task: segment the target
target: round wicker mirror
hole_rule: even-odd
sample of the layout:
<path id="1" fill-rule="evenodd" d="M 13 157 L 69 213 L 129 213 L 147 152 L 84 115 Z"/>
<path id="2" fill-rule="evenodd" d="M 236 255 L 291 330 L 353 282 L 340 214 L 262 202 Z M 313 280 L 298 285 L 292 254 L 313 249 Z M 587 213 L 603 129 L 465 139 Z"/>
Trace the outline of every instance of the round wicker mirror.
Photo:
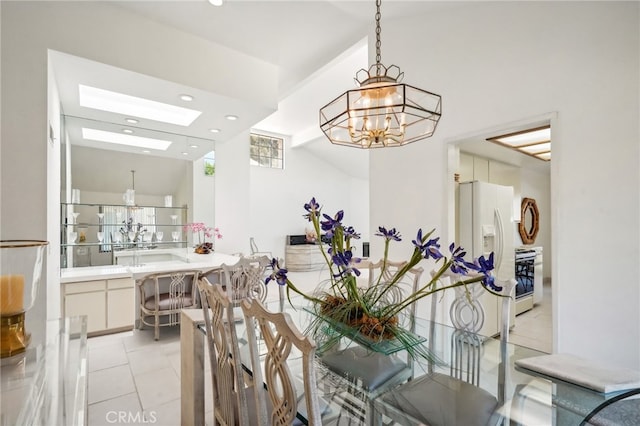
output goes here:
<path id="1" fill-rule="evenodd" d="M 519 224 L 519 231 L 523 244 L 533 244 L 539 230 L 539 211 L 535 199 L 529 198 L 523 198 L 521 205 L 521 220 Z"/>

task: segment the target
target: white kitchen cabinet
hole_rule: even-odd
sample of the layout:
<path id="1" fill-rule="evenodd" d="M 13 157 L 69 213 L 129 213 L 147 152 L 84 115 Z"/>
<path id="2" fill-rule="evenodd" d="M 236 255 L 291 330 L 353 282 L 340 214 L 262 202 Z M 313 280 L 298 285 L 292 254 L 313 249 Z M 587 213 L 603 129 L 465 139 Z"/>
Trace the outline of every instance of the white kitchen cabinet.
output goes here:
<path id="1" fill-rule="evenodd" d="M 134 328 L 135 306 L 134 282 L 132 278 L 120 278 L 116 279 L 75 282 L 62 284 L 63 316 L 67 317 L 79 315 L 86 315 L 88 319 L 87 332 L 93 334 L 101 334 L 113 330 L 121 330 L 125 328 Z"/>
<path id="2" fill-rule="evenodd" d="M 134 282 L 131 278 L 108 280 L 107 285 L 107 328 L 110 329 L 125 327 L 133 327 L 135 315 L 135 305 Z"/>
<path id="3" fill-rule="evenodd" d="M 94 333 L 106 329 L 106 311 L 105 288 L 106 284 L 105 280 L 98 281 L 71 283 L 64 285 L 63 310 L 63 315 L 66 317 L 78 316 L 82 315 L 87 316 L 87 333 Z"/>

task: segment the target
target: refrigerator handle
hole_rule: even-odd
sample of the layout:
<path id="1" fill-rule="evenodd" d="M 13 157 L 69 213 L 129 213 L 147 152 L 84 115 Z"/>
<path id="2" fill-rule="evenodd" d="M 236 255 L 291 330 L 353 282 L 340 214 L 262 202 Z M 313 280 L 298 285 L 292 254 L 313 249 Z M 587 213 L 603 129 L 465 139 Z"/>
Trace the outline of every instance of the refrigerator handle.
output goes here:
<path id="1" fill-rule="evenodd" d="M 495 219 L 497 223 L 496 229 L 497 227 L 496 237 L 497 241 L 496 248 L 496 254 L 495 252 L 496 260 L 494 264 L 496 272 L 497 271 L 502 262 L 504 243 L 503 239 L 504 237 L 504 232 L 503 223 L 499 209 L 495 208 L 494 211 Z"/>

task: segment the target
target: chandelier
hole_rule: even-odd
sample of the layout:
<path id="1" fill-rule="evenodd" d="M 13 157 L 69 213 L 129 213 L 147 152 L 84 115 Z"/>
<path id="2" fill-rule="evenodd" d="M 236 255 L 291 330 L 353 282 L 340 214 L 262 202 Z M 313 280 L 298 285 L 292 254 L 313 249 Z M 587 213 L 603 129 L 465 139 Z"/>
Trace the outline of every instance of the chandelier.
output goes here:
<path id="1" fill-rule="evenodd" d="M 381 43 L 380 10 L 381 0 L 376 0 L 376 63 L 367 70 L 363 68 L 356 73 L 355 80 L 359 88 L 347 91 L 320 109 L 320 127 L 329 140 L 335 144 L 367 149 L 405 145 L 433 135 L 441 115 L 441 96 L 401 82 L 404 74 L 396 64 L 386 67 L 381 63 Z"/>

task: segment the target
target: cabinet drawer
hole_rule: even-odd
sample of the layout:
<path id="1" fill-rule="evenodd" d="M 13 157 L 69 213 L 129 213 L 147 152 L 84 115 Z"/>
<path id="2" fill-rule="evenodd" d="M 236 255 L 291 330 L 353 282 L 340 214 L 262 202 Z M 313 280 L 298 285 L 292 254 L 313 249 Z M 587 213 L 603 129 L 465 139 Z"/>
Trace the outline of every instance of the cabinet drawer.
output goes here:
<path id="1" fill-rule="evenodd" d="M 110 291 L 112 289 L 127 288 L 133 288 L 134 286 L 134 281 L 130 278 L 122 278 L 120 279 L 111 279 L 107 281 L 107 287 Z"/>
<path id="2" fill-rule="evenodd" d="M 65 294 L 74 294 L 91 292 L 98 291 L 104 291 L 106 284 L 105 280 L 100 280 L 98 281 L 92 281 L 84 282 L 70 283 L 64 284 L 65 288 Z"/>

